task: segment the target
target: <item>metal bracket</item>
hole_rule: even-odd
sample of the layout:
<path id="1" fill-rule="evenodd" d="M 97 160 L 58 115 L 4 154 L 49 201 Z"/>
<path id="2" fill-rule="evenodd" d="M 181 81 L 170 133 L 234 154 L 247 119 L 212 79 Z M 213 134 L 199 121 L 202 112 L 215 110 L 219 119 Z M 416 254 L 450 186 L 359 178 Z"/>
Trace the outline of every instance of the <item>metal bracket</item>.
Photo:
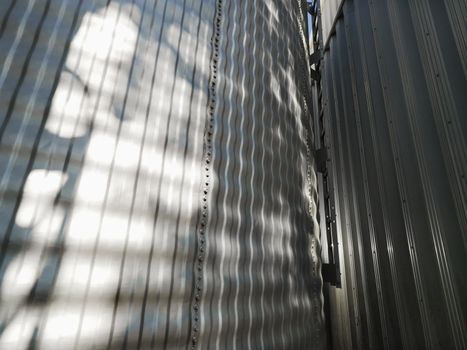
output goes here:
<path id="1" fill-rule="evenodd" d="M 317 171 L 321 173 L 325 173 L 326 171 L 326 162 L 328 157 L 327 154 L 327 149 L 323 147 L 324 148 L 322 148 L 315 150 L 315 154 L 314 154 L 317 167 Z"/>
<path id="2" fill-rule="evenodd" d="M 313 64 L 318 64 L 322 57 L 321 51 L 320 50 L 316 50 L 318 51 L 314 51 L 309 57 L 311 66 Z"/>
<path id="3" fill-rule="evenodd" d="M 307 11 L 310 15 L 314 16 L 314 3 L 312 2 L 307 2 Z"/>
<path id="4" fill-rule="evenodd" d="M 322 274 L 323 282 L 327 282 L 334 286 L 336 286 L 338 281 L 337 274 L 338 272 L 336 268 L 336 265 L 331 263 L 330 264 L 326 263 L 322 263 Z M 340 279 L 339 277 L 339 281 L 340 283 Z"/>
<path id="5" fill-rule="evenodd" d="M 319 81 L 320 79 L 320 73 L 317 71 L 313 69 L 311 69 L 311 74 L 310 74 L 312 79 L 316 81 Z"/>

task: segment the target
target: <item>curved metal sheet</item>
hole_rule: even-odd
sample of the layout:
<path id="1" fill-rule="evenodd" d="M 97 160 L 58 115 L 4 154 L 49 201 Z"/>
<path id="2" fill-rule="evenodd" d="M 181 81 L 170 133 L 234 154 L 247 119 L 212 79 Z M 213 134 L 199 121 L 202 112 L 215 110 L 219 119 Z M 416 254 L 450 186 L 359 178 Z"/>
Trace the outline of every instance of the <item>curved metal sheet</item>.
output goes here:
<path id="1" fill-rule="evenodd" d="M 0 6 L 0 277 L 0 349 L 171 348 L 322 348 L 323 326 L 318 230 L 316 220 L 316 189 L 310 149 L 308 60 L 305 49 L 303 2 L 275 1 L 137 0 L 4 0 Z"/>

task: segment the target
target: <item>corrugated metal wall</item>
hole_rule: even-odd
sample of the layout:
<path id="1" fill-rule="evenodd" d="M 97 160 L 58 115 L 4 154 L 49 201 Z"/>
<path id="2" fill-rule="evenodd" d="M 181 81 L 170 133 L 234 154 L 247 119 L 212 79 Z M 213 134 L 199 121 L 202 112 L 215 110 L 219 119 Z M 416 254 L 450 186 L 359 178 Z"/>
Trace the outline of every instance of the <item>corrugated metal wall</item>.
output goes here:
<path id="1" fill-rule="evenodd" d="M 346 0 L 336 22 L 335 32 L 328 42 L 321 65 L 322 100 L 324 111 L 326 146 L 330 149 L 328 167 L 332 171 L 337 228 L 339 232 L 342 290 L 326 285 L 325 291 L 329 298 L 333 349 L 466 349 L 467 291 L 467 146 L 467 49 L 466 2 L 462 0 L 429 1 L 417 0 L 393 1 Z"/>
<path id="2" fill-rule="evenodd" d="M 316 188 L 307 141 L 310 137 L 309 94 L 304 95 L 310 88 L 303 30 L 298 26 L 304 23 L 303 11 L 294 2 L 268 1 L 224 1 L 216 19 L 221 23 L 218 30 L 219 50 L 214 50 L 215 95 L 220 96 L 214 106 L 212 115 L 213 133 L 208 135 L 208 152 L 212 144 L 212 167 L 207 174 L 213 180 L 208 183 L 208 198 L 206 228 L 206 267 L 202 284 L 200 349 L 234 347 L 238 349 L 259 348 L 308 348 L 319 343 L 322 332 L 321 301 L 321 284 L 318 266 L 319 248 L 315 215 Z"/>
<path id="3" fill-rule="evenodd" d="M 179 348 L 222 349 L 322 348 L 324 334 L 316 204 L 316 185 L 310 148 L 310 85 L 304 33 L 304 1 L 122 0 L 5 0 L 0 3 L 0 289 L 0 349 Z"/>

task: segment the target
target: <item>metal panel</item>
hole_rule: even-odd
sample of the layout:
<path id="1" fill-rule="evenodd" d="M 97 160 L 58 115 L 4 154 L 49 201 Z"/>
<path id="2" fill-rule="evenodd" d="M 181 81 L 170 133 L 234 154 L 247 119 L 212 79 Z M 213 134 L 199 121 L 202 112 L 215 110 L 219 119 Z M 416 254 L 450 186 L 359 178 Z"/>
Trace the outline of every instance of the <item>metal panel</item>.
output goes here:
<path id="1" fill-rule="evenodd" d="M 320 0 L 319 2 L 322 31 L 323 41 L 326 47 L 329 41 L 331 35 L 334 31 L 335 24 L 340 13 L 344 0 Z"/>
<path id="2" fill-rule="evenodd" d="M 217 12 L 221 25 L 215 40 L 219 39 L 218 61 L 214 66 L 216 76 L 214 81 L 216 100 L 213 107 L 213 133 L 208 135 L 208 151 L 211 144 L 213 149 L 209 179 L 206 230 L 206 270 L 203 278 L 201 302 L 199 347 L 224 349 L 233 346 L 238 349 L 260 348 L 267 349 L 281 349 L 320 348 L 323 336 L 321 281 L 319 271 L 319 253 L 318 228 L 316 220 L 316 188 L 309 142 L 311 138 L 310 121 L 309 67 L 305 49 L 303 2 L 277 1 L 222 1 L 222 10 Z"/>
<path id="3" fill-rule="evenodd" d="M 309 63 L 306 52 L 304 1 L 124 0 L 4 0 L 0 6 L 0 288 L 0 349 L 178 348 L 262 348 L 319 349 L 324 346 L 318 227 L 316 220 L 316 181 L 311 150 Z"/>
<path id="4" fill-rule="evenodd" d="M 342 291 L 326 285 L 324 293 L 330 297 L 333 349 L 441 349 L 466 349 L 467 279 L 465 268 L 467 261 L 467 186 L 466 182 L 467 152 L 466 142 L 467 134 L 466 26 L 465 17 L 459 14 L 467 11 L 465 1 L 390 1 L 346 0 L 335 26 L 335 32 L 330 38 L 321 63 L 324 115 L 334 177 L 334 195 L 342 247 L 340 254 L 342 277 Z"/>

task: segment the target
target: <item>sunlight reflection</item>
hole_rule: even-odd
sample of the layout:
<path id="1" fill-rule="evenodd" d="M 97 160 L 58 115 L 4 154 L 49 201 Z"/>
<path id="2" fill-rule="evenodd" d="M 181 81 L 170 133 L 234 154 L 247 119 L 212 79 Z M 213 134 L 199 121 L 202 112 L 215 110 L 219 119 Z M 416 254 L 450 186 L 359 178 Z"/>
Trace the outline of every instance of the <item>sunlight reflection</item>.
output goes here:
<path id="1" fill-rule="evenodd" d="M 59 171 L 37 169 L 30 172 L 25 186 L 23 199 L 17 213 L 16 220 L 16 224 L 24 228 L 33 227 L 33 234 L 38 233 L 46 234 L 49 232 L 57 232 L 59 228 L 62 215 L 53 210 L 53 202 L 55 197 L 67 180 L 69 176 Z"/>
<path id="2" fill-rule="evenodd" d="M 130 62 L 134 53 L 138 29 L 129 14 L 139 13 L 138 6 L 125 5 L 122 9 L 116 3 L 111 3 L 107 9 L 92 13 L 87 13 L 82 20 L 87 26 L 81 25 L 72 42 L 68 59 L 65 67 L 77 67 L 71 72 L 63 72 L 60 80 L 60 84 L 54 96 L 51 113 L 45 128 L 58 136 L 65 137 L 77 137 L 85 135 L 91 115 L 81 113 L 91 109 L 90 103 L 98 103 L 95 96 L 97 92 L 103 95 L 100 105 L 105 106 L 111 103 L 108 94 L 98 90 L 104 78 L 106 89 L 110 92 L 117 82 L 117 64 L 121 62 Z M 101 121 L 108 117 L 107 113 L 98 110 L 97 115 Z M 77 63 L 76 56 L 85 56 Z M 124 84 L 126 78 L 122 78 L 120 83 Z M 85 81 L 87 89 L 83 85 Z"/>

